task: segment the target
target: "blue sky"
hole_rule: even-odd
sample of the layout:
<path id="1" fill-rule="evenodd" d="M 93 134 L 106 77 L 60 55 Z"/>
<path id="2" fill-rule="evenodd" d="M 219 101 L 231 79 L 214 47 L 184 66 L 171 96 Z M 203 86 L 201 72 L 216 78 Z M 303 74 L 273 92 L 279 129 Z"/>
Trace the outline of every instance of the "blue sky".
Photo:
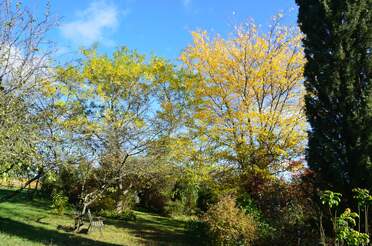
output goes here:
<path id="1" fill-rule="evenodd" d="M 224 36 L 231 32 L 234 25 L 251 18 L 264 27 L 268 25 L 272 16 L 280 11 L 284 12 L 286 16 L 284 20 L 287 24 L 296 24 L 297 8 L 293 0 L 168 0 L 57 0 L 51 0 L 52 12 L 62 18 L 59 27 L 50 33 L 50 38 L 57 43 L 60 55 L 70 54 L 83 46 L 89 46 L 98 41 L 100 51 L 110 53 L 117 47 L 124 45 L 132 49 L 136 49 L 142 53 L 159 55 L 172 60 L 176 59 L 180 53 L 191 41 L 190 31 L 201 29 L 206 30 L 213 34 L 218 33 Z M 37 1 L 30 0 L 30 4 Z"/>

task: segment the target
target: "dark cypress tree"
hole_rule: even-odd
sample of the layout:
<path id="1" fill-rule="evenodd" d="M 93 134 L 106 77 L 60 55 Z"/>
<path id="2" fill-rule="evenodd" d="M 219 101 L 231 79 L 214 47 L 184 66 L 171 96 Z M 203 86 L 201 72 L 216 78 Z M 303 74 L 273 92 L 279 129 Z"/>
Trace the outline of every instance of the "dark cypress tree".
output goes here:
<path id="1" fill-rule="evenodd" d="M 304 73 L 306 92 L 306 115 L 311 127 L 308 133 L 309 140 L 308 145 L 307 156 L 308 166 L 318 174 L 319 187 L 323 189 L 327 188 L 340 192 L 349 197 L 352 188 L 357 187 L 372 189 L 372 58 L 372 0 L 295 0 L 299 7 L 298 23 L 304 35 L 303 43 L 307 62 Z"/>

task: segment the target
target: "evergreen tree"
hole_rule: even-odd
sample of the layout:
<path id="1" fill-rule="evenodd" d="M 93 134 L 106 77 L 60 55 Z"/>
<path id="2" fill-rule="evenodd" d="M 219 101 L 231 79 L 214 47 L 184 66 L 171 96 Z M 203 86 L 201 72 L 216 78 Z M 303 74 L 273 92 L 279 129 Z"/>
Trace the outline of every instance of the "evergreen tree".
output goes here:
<path id="1" fill-rule="evenodd" d="M 310 124 L 307 160 L 309 165 L 317 174 L 320 188 L 331 188 L 349 195 L 353 187 L 364 187 L 372 190 L 372 62 L 371 58 L 372 48 L 372 0 L 295 0 L 299 7 L 298 24 L 305 35 L 303 41 L 307 63 L 304 70 L 306 93 L 305 99 L 307 117 Z"/>

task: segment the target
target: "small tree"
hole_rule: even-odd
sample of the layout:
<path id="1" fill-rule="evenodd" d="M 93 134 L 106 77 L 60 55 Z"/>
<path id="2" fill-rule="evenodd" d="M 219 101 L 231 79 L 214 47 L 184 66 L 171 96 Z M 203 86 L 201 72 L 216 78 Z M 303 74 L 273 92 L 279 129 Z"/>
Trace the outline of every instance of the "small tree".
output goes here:
<path id="1" fill-rule="evenodd" d="M 336 236 L 337 228 L 337 208 L 341 200 L 342 195 L 339 193 L 334 192 L 327 190 L 323 192 L 322 193 L 320 198 L 323 205 L 327 205 L 328 210 L 331 217 L 332 224 L 333 226 L 334 235 Z M 332 209 L 334 210 L 332 213 Z"/>
<path id="2" fill-rule="evenodd" d="M 348 207 L 340 216 L 337 220 L 337 240 L 342 243 L 342 242 L 346 242 L 348 246 L 353 246 L 368 245 L 369 241 L 369 237 L 367 233 L 362 233 L 351 228 L 355 226 L 356 226 L 356 221 L 359 217 L 358 213 L 352 212 Z"/>
<path id="3" fill-rule="evenodd" d="M 49 58 L 52 52 L 50 42 L 47 38 L 47 34 L 51 28 L 55 26 L 55 22 L 50 14 L 50 7 L 48 2 L 40 15 L 32 12 L 23 1 L 4 0 L 0 0 L 0 147 L 1 151 L 0 156 L 0 176 L 13 175 L 28 175 L 32 174 L 36 181 L 40 176 L 41 168 L 37 159 L 38 155 L 41 151 L 37 148 L 40 141 L 40 127 L 41 123 L 37 113 L 38 111 L 35 106 L 37 91 L 43 87 L 43 79 L 48 76 L 50 64 Z"/>
<path id="4" fill-rule="evenodd" d="M 364 210 L 364 220 L 365 224 L 364 225 L 365 232 L 368 236 L 369 235 L 368 220 L 368 210 L 369 206 L 372 202 L 372 197 L 367 189 L 356 188 L 352 190 L 354 194 L 354 198 L 357 202 L 358 206 L 358 212 L 359 216 L 358 225 L 358 230 L 361 231 L 361 218 L 360 220 L 361 214 L 361 210 Z"/>
<path id="5" fill-rule="evenodd" d="M 52 207 L 57 211 L 58 215 L 63 215 L 65 208 L 68 203 L 68 197 L 65 196 L 62 192 L 54 191 L 52 194 Z"/>
<path id="6" fill-rule="evenodd" d="M 185 86 L 192 96 L 190 99 L 192 116 L 191 132 L 196 133 L 202 143 L 208 143 L 213 152 L 212 156 L 216 157 L 221 163 L 233 165 L 241 174 L 241 185 L 249 188 L 254 186 L 259 177 L 267 177 L 276 173 L 288 170 L 289 163 L 303 154 L 305 135 L 305 126 L 302 95 L 303 90 L 302 81 L 304 59 L 301 44 L 301 34 L 295 29 L 280 25 L 280 18 L 275 18 L 272 27 L 268 33 L 262 33 L 254 23 L 244 23 L 236 28 L 230 38 L 224 39 L 219 36 L 211 37 L 205 32 L 193 32 L 193 43 L 182 53 L 181 58 L 185 65 L 187 70 L 195 74 L 195 78 L 186 82 Z"/>
<path id="7" fill-rule="evenodd" d="M 84 156 L 91 165 L 96 182 L 95 187 L 91 186 L 87 189 L 82 189 L 81 199 L 82 203 L 82 212 L 85 213 L 87 207 L 102 196 L 109 189 L 115 189 L 117 210 L 121 213 L 123 195 L 135 185 L 131 178 L 133 173 L 140 173 L 140 169 L 136 170 L 129 163 L 129 159 L 135 156 L 144 156 L 151 143 L 167 132 L 166 126 L 158 122 L 158 115 L 162 108 L 160 93 L 157 89 L 158 84 L 172 78 L 172 66 L 160 58 L 153 58 L 148 62 L 145 56 L 124 47 L 114 52 L 112 57 L 98 54 L 95 48 L 82 51 L 83 59 L 77 64 L 70 64 L 65 67 L 59 67 L 56 72 L 56 79 L 50 83 L 49 87 L 54 89 L 50 96 L 55 99 L 52 103 L 56 108 L 61 108 L 60 113 L 53 122 L 60 125 L 64 134 L 62 138 L 73 146 L 74 153 Z"/>
<path id="8" fill-rule="evenodd" d="M 353 229 L 354 226 L 356 226 L 356 221 L 359 217 L 358 213 L 353 212 L 348 208 L 337 218 L 337 208 L 341 201 L 342 194 L 334 192 L 327 190 L 322 193 L 320 197 L 322 204 L 326 205 L 330 214 L 333 227 L 334 238 L 333 239 L 333 243 L 335 246 L 342 245 L 345 241 L 349 245 L 367 245 L 369 242 L 369 235 Z M 326 245 L 325 234 L 323 230 L 322 221 L 320 225 L 321 229 L 321 241 L 323 245 Z M 365 196 L 365 193 L 360 191 L 362 189 L 354 189 L 360 193 L 356 193 L 360 195 L 363 193 Z M 334 210 L 332 213 L 332 209 Z"/>

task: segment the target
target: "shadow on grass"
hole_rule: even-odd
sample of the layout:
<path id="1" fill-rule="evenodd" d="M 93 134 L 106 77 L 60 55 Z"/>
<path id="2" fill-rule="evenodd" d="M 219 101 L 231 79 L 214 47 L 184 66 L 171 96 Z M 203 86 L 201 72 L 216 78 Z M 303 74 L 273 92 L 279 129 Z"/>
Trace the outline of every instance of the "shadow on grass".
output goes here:
<path id="1" fill-rule="evenodd" d="M 117 246 L 117 244 L 108 243 L 102 242 L 80 237 L 72 234 L 60 233 L 57 231 L 50 230 L 38 227 L 33 226 L 6 218 L 0 218 L 0 232 L 8 235 L 15 236 L 26 239 L 31 241 L 40 243 L 44 244 L 63 245 L 69 245 L 104 246 Z"/>
<path id="2" fill-rule="evenodd" d="M 186 233 L 184 228 L 185 226 L 185 222 L 170 219 L 158 216 L 157 215 L 153 216 L 150 215 L 149 218 L 140 216 L 137 217 L 136 221 L 129 222 L 125 221 L 108 219 L 104 223 L 112 225 L 119 228 L 120 227 L 127 229 L 132 234 L 139 238 L 152 241 L 154 243 L 151 245 L 200 245 L 196 242 L 191 242 Z"/>
<path id="3" fill-rule="evenodd" d="M 66 233 L 72 229 L 63 225 L 58 226 L 59 231 L 50 230 L 40 227 L 31 225 L 13 220 L 16 216 L 29 221 L 34 221 L 41 225 L 49 225 L 43 221 L 45 215 L 40 215 L 40 209 L 44 214 L 49 213 L 50 209 L 48 200 L 40 198 L 30 200 L 25 190 L 7 202 L 31 205 L 27 214 L 25 211 L 14 209 L 11 207 L 7 208 L 3 207 L 1 212 L 7 219 L 0 217 L 0 232 L 37 242 L 48 244 L 52 241 L 53 245 L 100 245 L 104 246 L 117 245 L 108 243 L 96 241 L 87 238 L 81 237 L 77 234 Z M 136 221 L 132 222 L 127 222 L 119 220 L 105 219 L 105 224 L 113 225 L 118 228 L 123 228 L 129 231 L 129 233 L 139 238 L 149 241 L 146 245 L 200 245 L 190 240 L 184 230 L 185 222 L 166 218 L 155 214 L 146 213 L 138 216 Z M 13 190 L 0 189 L 0 198 Z M 72 215 L 66 215 L 70 217 L 72 222 Z"/>
<path id="4" fill-rule="evenodd" d="M 42 197 L 38 196 L 35 196 L 33 200 L 28 194 L 29 190 L 27 189 L 26 189 L 21 192 L 17 194 L 17 195 L 6 200 L 3 202 L 19 203 L 28 204 L 38 208 L 47 209 L 49 208 L 49 201 L 46 199 L 39 199 Z M 8 189 L 1 187 L 0 190 L 0 199 L 9 195 L 15 191 L 14 189 Z"/>

